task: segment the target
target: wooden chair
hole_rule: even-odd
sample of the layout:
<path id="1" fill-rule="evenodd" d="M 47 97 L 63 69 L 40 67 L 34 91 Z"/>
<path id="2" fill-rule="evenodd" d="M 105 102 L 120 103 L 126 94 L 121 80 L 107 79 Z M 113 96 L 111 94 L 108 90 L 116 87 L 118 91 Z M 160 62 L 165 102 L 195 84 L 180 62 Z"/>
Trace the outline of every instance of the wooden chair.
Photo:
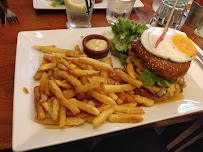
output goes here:
<path id="1" fill-rule="evenodd" d="M 203 133 L 202 129 L 203 123 L 203 117 L 201 117 L 187 129 L 177 137 L 170 143 L 165 147 L 169 150 L 170 150 L 176 146 L 177 147 L 179 147 L 175 149 L 177 150 L 174 150 L 174 152 L 179 152 L 193 143 L 199 139 L 203 137 Z M 196 133 L 198 134 L 192 137 L 189 137 L 191 134 L 198 130 L 199 128 L 200 130 L 200 132 Z M 179 146 L 178 144 L 181 142 L 182 143 L 184 143 Z M 191 139 L 187 139 L 187 137 L 189 138 Z"/>

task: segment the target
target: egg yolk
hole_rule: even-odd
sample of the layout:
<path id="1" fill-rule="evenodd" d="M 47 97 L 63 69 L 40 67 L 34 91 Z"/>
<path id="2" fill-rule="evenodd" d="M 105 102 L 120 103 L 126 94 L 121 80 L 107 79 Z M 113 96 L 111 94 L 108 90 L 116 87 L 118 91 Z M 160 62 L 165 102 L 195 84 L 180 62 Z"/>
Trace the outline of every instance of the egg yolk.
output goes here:
<path id="1" fill-rule="evenodd" d="M 190 39 L 185 36 L 184 36 L 180 34 L 176 34 L 175 36 L 174 34 L 173 41 L 174 45 L 176 46 L 178 50 L 185 54 L 189 56 L 195 56 L 197 53 L 197 51 L 194 45 Z"/>

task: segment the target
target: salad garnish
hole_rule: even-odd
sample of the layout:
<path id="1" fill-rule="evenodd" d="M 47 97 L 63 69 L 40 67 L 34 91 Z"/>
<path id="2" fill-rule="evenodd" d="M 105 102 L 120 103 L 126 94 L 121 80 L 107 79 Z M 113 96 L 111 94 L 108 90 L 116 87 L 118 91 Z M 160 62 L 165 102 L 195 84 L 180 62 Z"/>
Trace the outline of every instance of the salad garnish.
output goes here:
<path id="1" fill-rule="evenodd" d="M 114 33 L 114 37 L 111 40 L 111 54 L 120 58 L 121 59 L 121 63 L 123 64 L 125 63 L 127 58 L 129 54 L 129 51 L 131 47 L 132 40 L 136 37 L 144 32 L 144 31 L 149 28 L 145 25 L 147 24 L 139 24 L 135 22 L 132 20 L 127 20 L 122 18 L 118 20 L 118 23 L 116 23 L 113 25 L 112 26 L 112 32 Z"/>

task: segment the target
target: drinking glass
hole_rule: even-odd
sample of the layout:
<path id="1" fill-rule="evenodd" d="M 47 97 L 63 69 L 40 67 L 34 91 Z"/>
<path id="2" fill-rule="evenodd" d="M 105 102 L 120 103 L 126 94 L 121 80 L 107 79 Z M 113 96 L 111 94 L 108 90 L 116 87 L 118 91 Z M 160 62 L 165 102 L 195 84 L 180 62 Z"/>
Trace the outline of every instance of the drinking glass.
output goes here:
<path id="1" fill-rule="evenodd" d="M 73 28 L 84 28 L 91 27 L 91 23 L 90 23 L 93 10 L 94 2 L 94 0 L 85 0 L 79 5 L 72 3 L 73 0 L 64 0 L 65 2 L 67 18 L 68 19 L 67 24 L 66 22 L 68 28 L 72 29 Z"/>
<path id="2" fill-rule="evenodd" d="M 156 12 L 158 8 L 162 1 L 163 0 L 154 0 L 152 6 L 153 10 Z"/>
<path id="3" fill-rule="evenodd" d="M 152 19 L 150 23 L 153 26 L 165 26 L 170 15 L 172 9 L 175 2 L 175 0 L 162 0 L 162 1 L 159 7 L 155 13 L 153 18 Z M 176 29 L 180 29 L 181 25 L 182 18 L 184 15 L 186 8 L 187 5 L 189 0 L 178 0 L 178 1 L 176 5 L 171 19 L 169 23 L 169 27 Z"/>
<path id="4" fill-rule="evenodd" d="M 107 7 L 106 18 L 108 22 L 108 23 L 113 24 L 117 23 L 119 18 L 121 18 L 128 19 L 130 15 L 135 2 L 135 0 L 107 0 Z"/>
<path id="5" fill-rule="evenodd" d="M 191 6 L 190 10 L 185 23 L 189 26 L 193 28 L 197 28 L 200 23 L 203 19 L 203 6 L 201 6 L 198 2 L 194 1 L 193 2 Z"/>
<path id="6" fill-rule="evenodd" d="M 199 37 L 203 38 L 203 17 L 200 23 L 196 29 L 195 29 L 194 33 Z"/>

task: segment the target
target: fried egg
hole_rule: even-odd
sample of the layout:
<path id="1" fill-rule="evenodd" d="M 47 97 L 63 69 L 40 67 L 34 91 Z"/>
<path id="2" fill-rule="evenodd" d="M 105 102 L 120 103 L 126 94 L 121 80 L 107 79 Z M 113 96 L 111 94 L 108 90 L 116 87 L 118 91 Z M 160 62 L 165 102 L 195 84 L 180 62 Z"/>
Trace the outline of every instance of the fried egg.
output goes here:
<path id="1" fill-rule="evenodd" d="M 185 33 L 174 29 L 168 29 L 168 30 L 165 35 L 163 40 L 159 43 L 159 45 L 155 48 L 156 43 L 158 39 L 162 34 L 164 30 L 164 28 L 158 27 L 152 27 L 144 31 L 141 37 L 141 42 L 147 51 L 156 56 L 160 57 L 164 59 L 168 59 L 171 61 L 181 63 L 190 61 L 196 56 L 197 52 L 197 51 L 193 43 L 187 36 Z"/>

